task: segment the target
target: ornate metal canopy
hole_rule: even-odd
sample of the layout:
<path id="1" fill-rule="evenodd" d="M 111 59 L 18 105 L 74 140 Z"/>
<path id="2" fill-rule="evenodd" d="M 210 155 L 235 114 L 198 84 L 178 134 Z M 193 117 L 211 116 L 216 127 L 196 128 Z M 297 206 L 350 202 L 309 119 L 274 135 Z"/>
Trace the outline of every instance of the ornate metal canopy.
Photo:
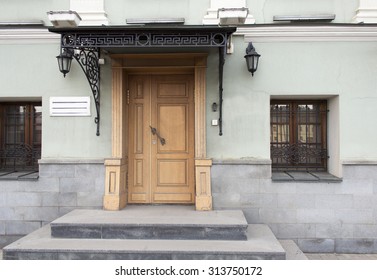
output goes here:
<path id="1" fill-rule="evenodd" d="M 97 115 L 95 119 L 97 126 L 97 135 L 99 135 L 100 113 L 100 85 L 99 66 L 98 61 L 101 48 L 122 48 L 126 49 L 133 48 L 219 48 L 219 83 L 220 105 L 222 104 L 222 83 L 223 69 L 228 39 L 232 33 L 236 31 L 236 27 L 202 26 L 187 25 L 141 26 L 130 26 L 106 26 L 63 28 L 50 27 L 48 31 L 61 34 L 61 51 L 69 49 L 77 50 L 74 57 L 78 62 L 83 70 L 91 87 L 96 106 Z M 221 108 L 220 106 L 220 135 L 222 135 Z"/>

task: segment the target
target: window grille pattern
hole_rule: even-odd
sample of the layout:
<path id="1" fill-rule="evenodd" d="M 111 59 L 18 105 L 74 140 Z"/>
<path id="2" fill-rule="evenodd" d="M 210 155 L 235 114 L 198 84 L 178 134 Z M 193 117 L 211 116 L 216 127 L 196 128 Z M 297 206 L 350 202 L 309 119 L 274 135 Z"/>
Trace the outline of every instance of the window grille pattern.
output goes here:
<path id="1" fill-rule="evenodd" d="M 327 106 L 326 101 L 278 101 L 272 100 L 270 107 L 270 142 L 272 166 L 273 170 L 288 170 L 327 171 L 327 137 L 326 133 L 327 113 Z"/>
<path id="2" fill-rule="evenodd" d="M 41 157 L 41 144 L 42 122 L 42 112 L 41 104 L 12 104 L 0 104 L 0 170 L 7 170 L 17 171 L 28 170 L 38 170 L 38 161 Z"/>

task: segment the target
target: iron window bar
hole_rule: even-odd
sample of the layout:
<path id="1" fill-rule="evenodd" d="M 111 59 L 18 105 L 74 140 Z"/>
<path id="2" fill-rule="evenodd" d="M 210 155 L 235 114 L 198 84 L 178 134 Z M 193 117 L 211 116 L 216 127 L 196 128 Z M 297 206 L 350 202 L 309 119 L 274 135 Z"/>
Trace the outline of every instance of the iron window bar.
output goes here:
<path id="1" fill-rule="evenodd" d="M 294 101 L 273 101 L 271 105 L 271 137 L 270 144 L 272 167 L 274 171 L 306 171 L 310 170 L 315 171 L 327 171 L 327 161 L 328 157 L 326 133 L 327 113 L 326 102 Z"/>
<path id="2" fill-rule="evenodd" d="M 1 117 L 3 125 L 2 130 L 3 138 L 0 142 L 0 170 L 15 171 L 23 170 L 38 171 L 38 161 L 41 157 L 40 129 L 39 131 L 38 128 L 41 124 L 36 120 L 41 117 L 41 113 L 36 113 L 34 110 L 34 105 L 3 105 L 3 113 Z M 22 111 L 16 111 L 15 108 L 23 107 Z"/>

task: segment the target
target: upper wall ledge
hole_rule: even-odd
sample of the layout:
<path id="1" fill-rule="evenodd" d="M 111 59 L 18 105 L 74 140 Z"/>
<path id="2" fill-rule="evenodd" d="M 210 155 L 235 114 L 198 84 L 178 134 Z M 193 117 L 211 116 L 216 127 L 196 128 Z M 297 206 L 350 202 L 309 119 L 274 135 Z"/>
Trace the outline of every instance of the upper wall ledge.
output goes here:
<path id="1" fill-rule="evenodd" d="M 55 44 L 59 43 L 60 35 L 49 32 L 47 28 L 5 28 L 4 29 L 0 28 L 0 44 L 9 44 L 20 43 L 31 44 L 50 43 Z"/>
<path id="2" fill-rule="evenodd" d="M 344 160 L 342 161 L 343 165 L 377 165 L 377 160 Z"/>
<path id="3" fill-rule="evenodd" d="M 86 158 L 81 159 L 71 158 L 45 158 L 41 159 L 37 162 L 41 165 L 50 165 L 54 164 L 58 165 L 71 164 L 104 164 L 104 159 L 102 158 Z"/>
<path id="4" fill-rule="evenodd" d="M 213 159 L 213 160 L 212 164 L 215 165 L 271 165 L 271 160 L 267 159 L 263 159 L 247 158 L 243 158 L 239 159 Z"/>
<path id="5" fill-rule="evenodd" d="M 340 42 L 344 41 L 359 42 L 377 42 L 377 24 L 319 24 L 315 25 L 311 24 L 304 24 L 300 25 L 294 24 L 255 24 L 249 25 L 239 26 L 234 35 L 244 36 L 245 42 L 308 42 L 317 41 Z M 0 44 L 27 43 L 31 44 L 48 43 L 58 43 L 60 38 L 58 34 L 51 33 L 45 28 L 0 28 Z"/>
<path id="6" fill-rule="evenodd" d="M 331 42 L 342 41 L 354 41 L 377 42 L 377 24 L 331 24 L 267 24 L 242 26 L 238 27 L 234 35 L 244 36 L 245 42 L 298 42 L 321 41 L 327 41 Z"/>

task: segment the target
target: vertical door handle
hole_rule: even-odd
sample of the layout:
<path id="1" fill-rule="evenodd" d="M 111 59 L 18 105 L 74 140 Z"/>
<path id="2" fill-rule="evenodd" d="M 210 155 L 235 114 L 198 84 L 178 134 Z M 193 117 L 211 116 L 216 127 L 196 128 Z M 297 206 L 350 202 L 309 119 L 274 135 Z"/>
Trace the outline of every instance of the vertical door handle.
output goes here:
<path id="1" fill-rule="evenodd" d="M 161 137 L 156 128 L 155 128 L 151 126 L 150 125 L 151 131 L 152 134 L 157 136 L 160 141 L 161 145 L 165 145 L 166 144 L 166 140 L 162 137 Z"/>

